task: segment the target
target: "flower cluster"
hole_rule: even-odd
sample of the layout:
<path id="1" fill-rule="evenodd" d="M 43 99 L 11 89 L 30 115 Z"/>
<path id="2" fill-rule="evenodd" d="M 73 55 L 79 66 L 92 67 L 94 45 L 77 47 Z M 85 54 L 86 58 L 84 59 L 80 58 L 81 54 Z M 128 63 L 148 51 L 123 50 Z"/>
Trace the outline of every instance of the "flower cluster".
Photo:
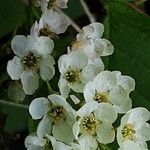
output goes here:
<path id="1" fill-rule="evenodd" d="M 126 150 L 130 149 L 137 150 L 148 150 L 146 142 L 150 140 L 150 126 L 148 122 L 150 119 L 150 112 L 145 108 L 140 107 L 132 109 L 132 101 L 129 94 L 135 89 L 135 83 L 134 79 L 126 75 L 122 75 L 120 71 L 111 71 L 105 70 L 104 64 L 101 58 L 112 54 L 115 49 L 109 40 L 102 38 L 104 30 L 103 24 L 96 22 L 82 28 L 81 32 L 77 34 L 76 39 L 68 48 L 68 52 L 60 57 L 58 61 L 58 67 L 60 74 L 58 85 L 60 94 L 51 94 L 47 97 L 39 97 L 34 99 L 29 106 L 29 112 L 34 120 L 40 120 L 36 131 L 25 138 L 25 145 L 28 150 L 82 150 L 98 150 L 110 143 L 114 142 L 116 136 L 119 147 L 119 150 Z M 67 8 L 67 0 L 39 0 L 35 3 L 41 7 L 42 13 L 40 20 L 35 22 L 31 29 L 30 34 L 26 37 L 22 35 L 18 35 L 14 37 L 11 43 L 12 50 L 16 56 L 8 62 L 7 71 L 12 80 L 21 80 L 22 86 L 26 95 L 31 95 L 38 89 L 40 76 L 43 81 L 49 81 L 54 77 L 55 71 L 54 65 L 55 61 L 52 55 L 52 52 L 54 48 L 54 43 L 51 38 L 55 37 L 59 34 L 64 33 L 69 25 L 70 24 L 67 17 L 55 11 L 59 8 Z M 116 126 L 116 120 L 122 116 L 120 127 Z M 78 96 L 82 94 L 82 98 Z"/>

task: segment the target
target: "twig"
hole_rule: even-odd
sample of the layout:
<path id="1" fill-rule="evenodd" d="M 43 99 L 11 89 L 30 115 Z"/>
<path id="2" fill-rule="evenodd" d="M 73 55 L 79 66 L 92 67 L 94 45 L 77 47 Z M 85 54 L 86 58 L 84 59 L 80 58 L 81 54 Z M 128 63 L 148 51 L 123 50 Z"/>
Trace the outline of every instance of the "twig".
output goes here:
<path id="1" fill-rule="evenodd" d="M 18 107 L 26 109 L 30 108 L 27 106 L 29 105 L 25 105 L 16 103 L 3 100 L 0 100 L 0 104 L 7 105 L 11 106 Z"/>
<path id="2" fill-rule="evenodd" d="M 95 22 L 96 20 L 92 13 L 90 11 L 87 5 L 84 0 L 80 0 L 80 2 L 83 8 L 89 19 L 91 23 Z"/>
<path id="3" fill-rule="evenodd" d="M 47 83 L 47 87 L 48 87 L 49 94 L 59 94 L 59 92 L 54 91 L 50 85 L 48 80 L 46 83 Z"/>
<path id="4" fill-rule="evenodd" d="M 58 8 L 55 9 L 55 10 L 60 13 L 66 15 L 68 19 L 69 20 L 71 25 L 77 32 L 81 32 L 81 28 L 68 16 L 61 10 Z"/>

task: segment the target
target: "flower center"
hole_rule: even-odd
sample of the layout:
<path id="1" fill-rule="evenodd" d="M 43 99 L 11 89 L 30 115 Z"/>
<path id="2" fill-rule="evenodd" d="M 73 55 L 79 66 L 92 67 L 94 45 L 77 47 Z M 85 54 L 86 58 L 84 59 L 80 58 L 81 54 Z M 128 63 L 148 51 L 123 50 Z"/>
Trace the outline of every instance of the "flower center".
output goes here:
<path id="1" fill-rule="evenodd" d="M 41 29 L 40 30 L 39 32 L 40 36 L 48 36 L 50 38 L 54 38 L 58 36 L 54 33 L 55 32 L 50 31 L 48 26 L 45 27 Z"/>
<path id="2" fill-rule="evenodd" d="M 96 129 L 99 123 L 98 122 L 94 116 L 95 115 L 91 115 L 89 116 L 83 117 L 82 121 L 81 119 L 80 128 L 82 133 L 86 133 L 85 132 L 93 135 L 96 134 Z"/>
<path id="3" fill-rule="evenodd" d="M 29 52 L 29 54 L 27 56 L 23 57 L 22 62 L 24 66 L 25 69 L 34 69 L 36 67 L 37 63 L 37 59 L 32 52 Z"/>
<path id="4" fill-rule="evenodd" d="M 71 48 L 74 49 L 78 49 L 82 47 L 82 43 L 79 41 L 77 41 L 73 43 L 72 44 Z"/>
<path id="5" fill-rule="evenodd" d="M 45 145 L 44 150 L 51 150 L 50 143 L 49 144 L 48 139 Z"/>
<path id="6" fill-rule="evenodd" d="M 126 124 L 123 128 L 121 132 L 122 132 L 122 135 L 125 140 L 133 140 L 134 136 L 134 135 L 136 132 L 134 129 L 133 125 L 131 124 Z"/>
<path id="7" fill-rule="evenodd" d="M 49 0 L 47 8 L 50 9 L 54 9 L 56 5 L 56 0 Z"/>
<path id="8" fill-rule="evenodd" d="M 65 73 L 65 77 L 64 77 L 70 84 L 71 82 L 71 84 L 79 81 L 79 72 L 80 74 L 79 70 L 69 70 Z"/>
<path id="9" fill-rule="evenodd" d="M 108 92 L 97 92 L 96 90 L 93 100 L 97 101 L 98 103 L 103 102 L 108 102 Z"/>
<path id="10" fill-rule="evenodd" d="M 48 113 L 51 118 L 52 118 L 52 122 L 55 123 L 61 119 L 64 118 L 64 110 L 62 106 L 55 106 L 52 108 L 51 109 Z"/>

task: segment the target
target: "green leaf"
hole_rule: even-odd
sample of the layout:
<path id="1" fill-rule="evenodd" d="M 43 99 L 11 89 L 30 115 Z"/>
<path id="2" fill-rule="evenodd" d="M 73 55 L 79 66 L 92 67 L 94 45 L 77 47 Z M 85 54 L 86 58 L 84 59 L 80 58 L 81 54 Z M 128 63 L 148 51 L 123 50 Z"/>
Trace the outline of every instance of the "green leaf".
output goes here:
<path id="1" fill-rule="evenodd" d="M 21 24 L 25 17 L 25 7 L 22 0 L 0 0 L 0 37 L 1 37 L 11 32 L 11 31 L 15 32 L 16 28 Z"/>
<path id="2" fill-rule="evenodd" d="M 7 105 L 1 105 L 0 103 L 0 112 L 3 114 L 7 114 L 7 118 L 5 124 L 4 131 L 8 133 L 13 133 L 23 131 L 26 129 L 27 129 L 28 121 L 29 114 L 28 113 L 28 109 L 26 109 L 18 107 Z"/>

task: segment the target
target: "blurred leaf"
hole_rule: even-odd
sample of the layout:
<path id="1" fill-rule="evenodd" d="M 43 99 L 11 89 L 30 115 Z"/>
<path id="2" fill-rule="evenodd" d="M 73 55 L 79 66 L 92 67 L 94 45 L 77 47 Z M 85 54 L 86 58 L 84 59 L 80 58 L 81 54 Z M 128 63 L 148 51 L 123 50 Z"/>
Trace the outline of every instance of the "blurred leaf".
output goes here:
<path id="1" fill-rule="evenodd" d="M 7 34 L 12 31 L 16 30 L 17 27 L 21 24 L 25 17 L 25 7 L 22 1 L 23 0 L 0 0 L 0 37 L 1 37 Z"/>
<path id="2" fill-rule="evenodd" d="M 28 117 L 29 117 L 28 110 L 26 109 L 21 108 L 17 107 L 5 105 L 5 106 L 0 105 L 1 110 L 0 108 L 1 113 L 6 114 L 8 114 L 7 117 L 5 125 L 4 131 L 8 133 L 13 133 L 23 131 L 26 129 L 27 129 Z"/>

